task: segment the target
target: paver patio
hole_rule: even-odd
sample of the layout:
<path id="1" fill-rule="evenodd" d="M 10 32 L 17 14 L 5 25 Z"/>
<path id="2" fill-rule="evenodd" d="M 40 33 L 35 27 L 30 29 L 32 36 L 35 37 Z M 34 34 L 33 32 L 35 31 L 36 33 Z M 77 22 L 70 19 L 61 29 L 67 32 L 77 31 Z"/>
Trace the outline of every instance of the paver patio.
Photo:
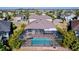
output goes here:
<path id="1" fill-rule="evenodd" d="M 24 47 L 16 50 L 17 51 L 72 51 L 70 49 L 61 47 L 55 47 L 57 48 L 51 47 Z M 15 50 L 14 49 L 14 51 L 15 51 Z"/>

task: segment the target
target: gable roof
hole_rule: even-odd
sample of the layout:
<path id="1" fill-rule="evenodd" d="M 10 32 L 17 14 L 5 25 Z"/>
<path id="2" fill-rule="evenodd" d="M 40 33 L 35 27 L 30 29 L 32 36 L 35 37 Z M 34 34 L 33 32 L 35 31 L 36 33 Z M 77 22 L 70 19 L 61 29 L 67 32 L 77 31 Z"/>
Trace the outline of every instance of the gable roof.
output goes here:
<path id="1" fill-rule="evenodd" d="M 55 28 L 54 24 L 51 22 L 46 20 L 40 19 L 38 20 L 36 20 L 28 24 L 25 29 L 44 29 Z"/>
<path id="2" fill-rule="evenodd" d="M 79 32 L 79 20 L 73 20 L 75 21 L 71 21 L 71 26 L 73 30 L 78 30 Z"/>
<path id="3" fill-rule="evenodd" d="M 0 22 L 0 32 L 3 31 L 5 32 L 10 31 L 11 26 L 11 22 L 2 20 Z"/>

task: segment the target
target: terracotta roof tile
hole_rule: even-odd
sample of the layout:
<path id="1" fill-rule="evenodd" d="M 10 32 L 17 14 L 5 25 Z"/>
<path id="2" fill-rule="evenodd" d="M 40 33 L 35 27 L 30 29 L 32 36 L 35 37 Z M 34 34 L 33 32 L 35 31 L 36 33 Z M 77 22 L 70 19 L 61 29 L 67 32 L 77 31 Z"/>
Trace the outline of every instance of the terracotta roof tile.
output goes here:
<path id="1" fill-rule="evenodd" d="M 34 21 L 30 23 L 26 26 L 26 29 L 44 29 L 55 28 L 54 24 L 51 22 L 46 20 L 40 19 L 35 21 Z"/>

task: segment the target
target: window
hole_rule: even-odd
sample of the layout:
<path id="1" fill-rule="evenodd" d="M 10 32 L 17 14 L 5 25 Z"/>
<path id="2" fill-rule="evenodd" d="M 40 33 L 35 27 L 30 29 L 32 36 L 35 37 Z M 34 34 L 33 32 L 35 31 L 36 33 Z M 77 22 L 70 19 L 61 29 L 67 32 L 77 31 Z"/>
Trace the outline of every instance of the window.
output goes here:
<path id="1" fill-rule="evenodd" d="M 32 30 L 30 29 L 28 29 L 28 32 L 32 32 Z"/>
<path id="2" fill-rule="evenodd" d="M 74 32 L 77 33 L 77 31 Z"/>

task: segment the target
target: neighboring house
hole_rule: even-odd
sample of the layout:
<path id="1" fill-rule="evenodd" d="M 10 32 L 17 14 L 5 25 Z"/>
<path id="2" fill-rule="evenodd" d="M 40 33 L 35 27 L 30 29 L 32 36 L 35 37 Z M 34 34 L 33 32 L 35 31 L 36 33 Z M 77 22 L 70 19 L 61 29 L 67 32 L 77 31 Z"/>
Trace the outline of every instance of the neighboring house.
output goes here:
<path id="1" fill-rule="evenodd" d="M 7 15 L 6 12 L 3 12 L 3 16 L 4 18 L 8 16 Z"/>
<path id="2" fill-rule="evenodd" d="M 72 14 L 68 16 L 65 16 L 66 21 L 68 22 L 73 20 L 73 18 L 77 15 Z"/>
<path id="3" fill-rule="evenodd" d="M 54 19 L 53 22 L 54 25 L 64 30 L 67 30 L 67 23 L 64 19 L 64 21 L 60 19 Z"/>
<path id="4" fill-rule="evenodd" d="M 14 21 L 17 22 L 24 21 L 25 19 L 25 15 L 17 15 L 14 17 Z"/>
<path id="5" fill-rule="evenodd" d="M 14 14 L 10 11 L 8 11 L 8 15 L 12 15 L 11 16 Z"/>
<path id="6" fill-rule="evenodd" d="M 25 31 L 26 29 L 26 34 L 30 34 L 28 33 L 35 34 L 56 34 L 57 32 L 57 30 L 52 22 L 42 19 L 38 19 L 38 20 L 33 21 L 26 26 Z"/>
<path id="7" fill-rule="evenodd" d="M 79 16 L 77 16 L 77 20 L 79 20 Z"/>
<path id="8" fill-rule="evenodd" d="M 3 12 L 1 11 L 0 11 L 1 14 Z"/>
<path id="9" fill-rule="evenodd" d="M 70 20 L 71 22 L 75 16 L 76 18 L 76 15 L 74 14 L 69 14 L 67 15 L 60 15 L 62 16 L 60 17 L 65 19 L 68 24 Z"/>
<path id="10" fill-rule="evenodd" d="M 12 23 L 8 21 L 1 20 L 0 23 L 0 38 L 3 40 L 7 40 L 9 37 L 11 33 L 12 35 Z"/>
<path id="11" fill-rule="evenodd" d="M 52 18 L 51 17 L 44 14 L 42 15 L 31 14 L 29 17 L 29 22 L 30 22 L 41 19 L 45 20 L 52 21 Z"/>
<path id="12" fill-rule="evenodd" d="M 0 20 L 3 20 L 3 18 L 0 18 Z"/>
<path id="13" fill-rule="evenodd" d="M 19 26 L 21 24 L 28 24 L 28 22 L 26 20 L 26 16 L 24 15 L 16 15 L 11 22 L 13 22 L 13 24 L 16 24 L 14 25 Z"/>
<path id="14" fill-rule="evenodd" d="M 70 22 L 70 25 L 71 29 L 75 31 L 76 36 L 79 36 L 79 20 L 74 20 Z"/>

